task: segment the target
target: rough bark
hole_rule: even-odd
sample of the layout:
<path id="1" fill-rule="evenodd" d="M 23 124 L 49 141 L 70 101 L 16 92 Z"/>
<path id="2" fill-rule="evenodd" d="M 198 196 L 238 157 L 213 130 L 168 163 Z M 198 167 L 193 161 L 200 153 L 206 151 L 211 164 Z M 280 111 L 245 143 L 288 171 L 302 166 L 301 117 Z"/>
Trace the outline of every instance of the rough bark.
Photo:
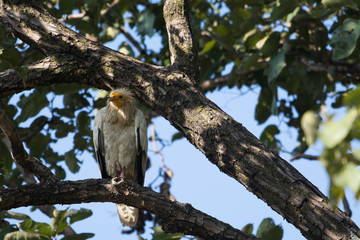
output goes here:
<path id="1" fill-rule="evenodd" d="M 164 18 L 166 23 L 167 33 L 169 37 L 169 48 L 171 56 L 170 55 L 171 64 L 178 69 L 186 73 L 193 81 L 197 80 L 198 71 L 197 64 L 197 52 L 196 45 L 192 36 L 192 27 L 190 5 L 190 0 L 176 0 L 172 1 L 165 1 L 163 10 L 164 14 Z"/>
<path id="2" fill-rule="evenodd" d="M 118 178 L 111 179 L 92 179 L 77 181 L 69 181 L 57 182 L 49 184 L 30 184 L 13 189 L 11 188 L 0 191 L 0 210 L 7 210 L 15 207 L 36 205 L 53 204 L 69 204 L 89 202 L 106 202 L 123 203 L 144 209 L 160 217 L 163 221 L 163 227 L 165 231 L 172 232 L 181 232 L 192 235 L 199 236 L 205 239 L 212 239 L 216 240 L 221 239 L 259 239 L 231 227 L 231 226 L 195 209 L 189 204 L 182 204 L 178 202 L 169 200 L 164 196 L 149 189 L 141 186 L 135 183 L 122 181 Z"/>
<path id="3" fill-rule="evenodd" d="M 143 63 L 96 44 L 75 33 L 58 22 L 39 7 L 33 7 L 25 1 L 7 1 L 0 4 L 0 22 L 8 27 L 19 37 L 31 45 L 41 50 L 54 64 L 62 63 L 64 55 L 79 66 L 81 70 L 72 74 L 70 78 L 60 79 L 56 72 L 52 72 L 43 79 L 38 79 L 31 87 L 47 86 L 55 82 L 78 82 L 105 89 L 127 86 L 133 90 L 139 99 L 144 104 L 169 120 L 197 148 L 205 154 L 208 159 L 222 171 L 242 184 L 300 230 L 304 236 L 310 239 L 352 239 L 359 229 L 345 214 L 338 209 L 333 209 L 324 195 L 294 168 L 284 160 L 269 150 L 254 136 L 239 123 L 225 113 L 217 106 L 203 95 L 194 78 L 194 72 L 186 70 L 187 63 L 185 59 L 192 55 L 184 54 L 178 50 L 180 46 L 171 46 L 172 52 L 173 65 L 169 67 L 161 67 Z M 29 85 L 23 86 L 21 75 L 8 71 L 14 77 L 6 85 L 6 89 L 0 88 L 0 96 L 7 96 L 11 93 L 18 92 L 29 89 Z M 170 36 L 175 28 L 179 36 L 187 36 L 191 31 L 189 27 L 190 23 L 182 25 L 171 22 L 172 18 L 165 16 Z M 165 6 L 173 6 L 177 4 L 178 9 L 188 1 L 165 1 Z M 4 74 L 0 74 L 0 86 L 4 85 L 5 78 Z M 189 51 L 196 55 L 192 45 Z M 192 44 L 192 38 L 187 40 L 187 44 Z M 175 40 L 169 41 L 170 45 L 176 44 Z M 186 62 L 178 67 L 176 62 Z M 190 64 L 197 60 L 192 58 Z M 176 10 L 174 14 L 180 13 Z"/>

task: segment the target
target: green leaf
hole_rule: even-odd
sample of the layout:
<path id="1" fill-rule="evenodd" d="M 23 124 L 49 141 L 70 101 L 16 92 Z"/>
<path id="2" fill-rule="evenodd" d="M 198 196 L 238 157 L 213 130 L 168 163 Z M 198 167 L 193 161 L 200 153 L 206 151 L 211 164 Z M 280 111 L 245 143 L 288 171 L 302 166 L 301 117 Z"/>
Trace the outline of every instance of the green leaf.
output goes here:
<path id="1" fill-rule="evenodd" d="M 360 160 L 360 150 L 353 150 L 353 154 L 356 159 Z"/>
<path id="2" fill-rule="evenodd" d="M 75 3 L 75 1 L 61 0 L 59 2 L 59 7 L 61 11 L 65 14 L 71 14 L 73 10 Z"/>
<path id="3" fill-rule="evenodd" d="M 91 216 L 92 216 L 92 211 L 88 209 L 82 208 L 79 210 L 71 210 L 69 216 L 70 220 L 70 224 L 72 224 L 76 222 L 87 218 Z"/>
<path id="4" fill-rule="evenodd" d="M 343 24 L 336 28 L 333 36 L 330 43 L 333 45 L 332 60 L 335 61 L 346 58 L 347 57 L 354 51 L 357 45 L 357 41 L 360 35 L 360 20 L 352 19 L 353 18 L 348 18 L 344 20 Z"/>
<path id="5" fill-rule="evenodd" d="M 25 214 L 13 212 L 11 211 L 5 211 L 1 213 L 4 213 L 4 218 L 9 218 L 19 220 L 24 220 L 28 218 L 29 218 L 29 216 Z"/>
<path id="6" fill-rule="evenodd" d="M 72 173 L 75 173 L 79 171 L 80 167 L 78 163 L 80 161 L 78 161 L 74 152 L 74 150 L 68 151 L 70 152 L 65 153 L 65 162 L 69 169 Z"/>
<path id="7" fill-rule="evenodd" d="M 20 100 L 17 105 L 21 108 L 21 114 L 17 117 L 16 121 L 18 122 L 22 122 L 27 120 L 27 119 L 36 115 L 45 107 L 48 106 L 49 103 L 46 97 L 46 92 L 42 90 L 36 89 L 35 89 L 33 93 L 26 97 L 23 94 L 20 98 Z"/>
<path id="8" fill-rule="evenodd" d="M 89 145 L 90 138 L 88 137 L 83 137 L 85 136 L 79 133 L 76 133 L 74 137 L 74 144 L 75 148 L 81 151 L 87 150 L 86 149 L 89 147 L 90 143 Z"/>
<path id="9" fill-rule="evenodd" d="M 22 222 L 17 224 L 20 229 L 24 231 L 32 232 L 34 231 L 32 231 L 35 223 L 34 222 L 31 218 L 27 218 Z"/>
<path id="10" fill-rule="evenodd" d="M 6 48 L 2 50 L 2 54 L 0 56 L 0 62 L 6 62 L 8 65 L 8 67 L 14 68 L 19 66 L 19 60 L 21 59 L 21 55 L 19 51 L 15 48 L 11 47 L 12 48 Z"/>
<path id="11" fill-rule="evenodd" d="M 272 56 L 269 62 L 269 66 L 268 81 L 269 86 L 273 85 L 274 83 L 274 81 L 279 75 L 283 69 L 285 65 L 285 50 L 284 48 Z"/>
<path id="12" fill-rule="evenodd" d="M 344 100 L 344 104 L 350 107 L 355 107 L 360 108 L 360 85 L 358 85 L 357 88 L 345 94 Z"/>
<path id="13" fill-rule="evenodd" d="M 309 146 L 315 143 L 316 139 L 317 139 L 318 129 L 320 122 L 320 120 L 316 113 L 314 111 L 308 110 L 310 111 L 305 112 L 302 117 L 301 120 L 301 127 L 304 132 L 306 140 L 306 142 L 308 145 Z"/>
<path id="14" fill-rule="evenodd" d="M 161 228 L 162 227 L 158 225 L 151 228 L 155 231 L 154 232 L 152 235 L 152 239 L 161 240 L 171 240 L 182 239 L 180 238 L 185 237 L 185 235 L 181 233 L 173 233 L 169 234 L 164 232 Z"/>
<path id="15" fill-rule="evenodd" d="M 249 234 L 252 234 L 254 226 L 253 228 L 253 224 L 248 224 L 244 226 L 241 230 L 242 231 Z"/>
<path id="16" fill-rule="evenodd" d="M 123 42 L 120 46 L 118 50 L 121 53 L 128 56 L 133 57 L 135 56 L 135 54 L 133 50 L 130 45 L 126 42 Z"/>
<path id="17" fill-rule="evenodd" d="M 271 115 L 271 111 L 272 93 L 270 89 L 265 87 L 262 87 L 255 110 L 255 118 L 258 122 L 260 124 L 264 123 Z"/>
<path id="18" fill-rule="evenodd" d="M 17 231 L 9 233 L 5 236 L 4 240 L 50 240 L 51 238 L 45 235 L 37 233 L 32 233 L 20 231 Z"/>
<path id="19" fill-rule="evenodd" d="M 82 111 L 78 114 L 76 122 L 77 130 L 82 134 L 88 134 L 90 131 L 90 124 L 91 120 L 89 116 L 88 112 L 84 111 Z"/>
<path id="20" fill-rule="evenodd" d="M 329 193 L 330 201 L 330 202 L 332 205 L 333 206 L 337 206 L 340 200 L 343 198 L 344 194 L 344 188 L 342 187 L 340 187 L 334 184 L 332 180 L 330 183 Z"/>
<path id="21" fill-rule="evenodd" d="M 72 109 L 66 108 L 61 109 L 57 108 L 52 109 L 61 116 L 63 116 L 69 118 L 74 118 L 74 111 L 70 110 Z"/>
<path id="22" fill-rule="evenodd" d="M 280 5 L 275 5 L 271 14 L 271 20 L 274 22 L 279 19 L 282 19 L 290 13 L 294 11 L 298 4 L 297 0 L 280 0 Z"/>
<path id="23" fill-rule="evenodd" d="M 344 167 L 340 170 L 341 171 L 332 177 L 334 184 L 338 186 L 343 188 L 348 187 L 352 190 L 357 194 L 359 192 L 360 188 L 360 171 L 355 163 L 350 162 L 343 166 Z"/>
<path id="24" fill-rule="evenodd" d="M 356 3 L 352 0 L 322 0 L 321 3 L 327 8 L 340 8 L 345 7 L 343 6 L 350 7 L 356 9 L 358 9 L 358 7 Z"/>
<path id="25" fill-rule="evenodd" d="M 62 123 L 57 126 L 57 129 L 55 134 L 56 138 L 64 138 L 64 137 L 68 136 L 69 133 L 74 131 L 75 130 L 74 126 L 66 123 Z"/>
<path id="26" fill-rule="evenodd" d="M 178 132 L 174 134 L 173 135 L 171 139 L 172 143 L 173 142 L 180 139 L 184 137 L 184 134 L 180 132 Z"/>
<path id="27" fill-rule="evenodd" d="M 279 134 L 280 132 L 276 125 L 270 125 L 265 128 L 260 137 L 260 140 L 270 148 L 275 149 L 279 146 L 276 145 L 280 142 L 275 138 L 275 135 Z"/>
<path id="28" fill-rule="evenodd" d="M 85 240 L 93 237 L 94 236 L 96 235 L 92 233 L 79 233 L 81 234 L 77 234 L 66 236 L 60 240 Z"/>
<path id="29" fill-rule="evenodd" d="M 38 128 L 39 126 L 43 126 L 49 119 L 47 117 L 43 116 L 40 116 L 37 118 L 31 123 L 30 128 L 31 129 Z"/>
<path id="30" fill-rule="evenodd" d="M 53 231 L 54 235 L 59 234 L 69 225 L 66 221 L 66 215 L 68 212 L 69 207 L 64 210 L 59 211 L 56 209 L 54 209 L 53 213 L 54 217 L 51 218 L 51 227 Z"/>
<path id="31" fill-rule="evenodd" d="M 137 24 L 137 30 L 140 35 L 144 36 L 146 35 L 150 37 L 153 36 L 154 32 L 154 28 L 155 16 L 150 10 L 146 10 L 141 13 L 140 14 Z"/>
<path id="32" fill-rule="evenodd" d="M 263 240 L 281 240 L 283 235 L 283 230 L 281 226 L 279 225 L 275 225 L 274 221 L 270 218 L 265 218 L 261 223 L 257 231 L 256 236 Z"/>
<path id="33" fill-rule="evenodd" d="M 202 55 L 210 51 L 216 44 L 217 43 L 216 40 L 211 40 L 207 42 L 206 43 L 204 47 L 200 53 L 198 54 L 201 55 Z"/>
<path id="34" fill-rule="evenodd" d="M 294 12 L 289 13 L 287 16 L 286 23 L 287 21 L 287 27 L 291 27 L 291 22 L 293 18 L 297 15 L 300 9 L 299 5 L 298 7 L 297 7 L 292 11 Z"/>
<path id="35" fill-rule="evenodd" d="M 281 34 L 278 32 L 273 32 L 267 39 L 263 46 L 261 50 L 263 54 L 264 57 L 269 57 L 275 54 L 278 50 L 280 38 Z"/>
<path id="36" fill-rule="evenodd" d="M 45 223 L 41 223 L 33 221 L 31 218 L 27 218 L 22 222 L 17 224 L 18 227 L 22 230 L 26 232 L 29 232 L 42 234 L 46 235 L 50 237 L 52 234 L 52 230 L 49 224 Z"/>
<path id="37" fill-rule="evenodd" d="M 324 123 L 323 127 L 319 133 L 319 137 L 325 145 L 328 148 L 332 148 L 343 141 L 346 138 L 350 131 L 354 123 L 354 121 L 358 115 L 358 111 L 357 110 L 353 108 L 354 109 L 350 109 L 347 113 L 341 120 L 337 121 L 330 120 Z"/>
<path id="38" fill-rule="evenodd" d="M 55 169 L 55 174 L 57 178 L 61 179 L 65 179 L 66 175 L 66 173 L 64 169 L 60 166 L 56 166 Z"/>
<path id="39" fill-rule="evenodd" d="M 30 150 L 30 154 L 35 157 L 40 158 L 42 154 L 48 146 L 50 142 L 51 139 L 49 135 L 46 136 L 40 133 L 38 133 L 31 139 L 29 144 L 28 145 L 28 146 Z"/>

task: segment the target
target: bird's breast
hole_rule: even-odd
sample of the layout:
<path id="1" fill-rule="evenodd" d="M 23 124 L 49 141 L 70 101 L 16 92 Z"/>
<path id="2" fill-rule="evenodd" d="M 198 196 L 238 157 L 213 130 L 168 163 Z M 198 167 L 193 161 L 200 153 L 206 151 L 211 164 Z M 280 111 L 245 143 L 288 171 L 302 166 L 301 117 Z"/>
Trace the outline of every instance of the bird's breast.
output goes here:
<path id="1" fill-rule="evenodd" d="M 133 125 L 124 126 L 120 126 L 116 124 L 109 124 L 103 129 L 104 133 L 104 143 L 105 153 L 106 169 L 108 173 L 111 177 L 115 177 L 117 174 L 115 162 L 119 160 L 121 167 L 126 168 L 130 171 L 135 168 L 136 154 L 136 150 L 135 131 Z"/>

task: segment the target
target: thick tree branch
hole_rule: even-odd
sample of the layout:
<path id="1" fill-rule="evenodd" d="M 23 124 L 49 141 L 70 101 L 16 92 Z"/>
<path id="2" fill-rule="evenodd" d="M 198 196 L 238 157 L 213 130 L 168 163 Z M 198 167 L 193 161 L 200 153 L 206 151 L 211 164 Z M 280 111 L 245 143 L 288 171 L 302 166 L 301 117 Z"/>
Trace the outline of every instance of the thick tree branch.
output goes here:
<path id="1" fill-rule="evenodd" d="M 80 66 L 81 71 L 61 80 L 65 82 L 82 82 L 95 87 L 107 89 L 122 86 L 127 86 L 131 88 L 142 103 L 168 119 L 192 144 L 205 154 L 208 159 L 222 171 L 244 185 L 247 189 L 255 194 L 295 226 L 309 239 L 351 239 L 359 229 L 345 214 L 338 209 L 333 209 L 325 196 L 293 167 L 271 151 L 246 129 L 204 96 L 196 84 L 195 76 L 186 70 L 187 64 L 194 63 L 194 58 L 185 64 L 174 64 L 168 68 L 150 65 L 120 54 L 92 42 L 65 27 L 40 8 L 34 8 L 28 5 L 28 1 L 15 1 L 7 0 L 5 6 L 0 8 L 0 22 L 13 30 L 24 41 L 39 48 L 46 54 L 58 54 L 51 59 L 57 62 L 61 62 L 61 52 L 73 61 L 74 66 Z M 165 20 L 172 22 L 166 26 L 173 26 L 176 20 L 184 11 L 175 7 L 173 15 L 165 15 Z M 43 86 L 52 82 L 51 77 L 57 78 L 55 72 L 45 81 L 39 80 L 31 86 Z M 26 89 L 23 84 L 17 85 L 8 82 L 7 86 L 12 88 L 15 93 Z M 189 30 L 175 26 L 168 29 L 176 41 L 176 31 Z M 10 95 L 0 87 L 0 96 Z M 18 11 L 20 5 L 28 11 Z M 192 39 L 182 38 L 191 44 Z M 184 1 L 170 1 L 174 4 Z M 174 62 L 186 59 L 182 57 Z"/>
<path id="2" fill-rule="evenodd" d="M 162 218 L 164 230 L 170 232 L 180 232 L 201 237 L 205 239 L 258 239 L 242 232 L 200 211 L 195 209 L 189 204 L 184 204 L 174 201 L 169 200 L 162 195 L 132 182 L 124 182 L 116 178 L 111 180 L 95 179 L 91 179 L 79 181 L 71 181 L 57 182 L 49 184 L 31 184 L 12 189 L 0 190 L 0 210 L 6 210 L 22 206 L 50 204 L 70 204 L 88 202 L 106 202 L 123 203 L 141 208 Z"/>
<path id="3" fill-rule="evenodd" d="M 19 137 L 16 132 L 16 130 L 9 118 L 7 116 L 3 107 L 0 102 L 0 127 L 2 131 L 6 136 L 10 143 L 11 151 L 11 155 L 13 159 L 16 163 L 20 165 L 24 168 L 34 173 L 37 178 L 42 182 L 53 182 L 57 180 L 53 173 L 37 159 L 31 156 L 26 152 L 22 143 Z"/>
<path id="4" fill-rule="evenodd" d="M 9 96 L 19 92 L 19 89 L 26 90 L 41 86 L 48 86 L 57 83 L 70 83 L 75 82 L 92 84 L 88 81 L 84 81 L 88 70 L 83 70 L 88 66 L 85 66 L 77 59 L 70 55 L 56 55 L 54 56 L 48 57 L 29 65 L 23 66 L 17 71 L 12 69 L 10 69 L 0 73 L 0 97 Z"/>
<path id="5" fill-rule="evenodd" d="M 175 65 L 179 69 L 189 75 L 193 79 L 197 79 L 198 72 L 197 59 L 197 51 L 195 43 L 193 39 L 192 28 L 190 5 L 190 0 L 168 0 L 164 2 L 164 6 L 163 10 L 164 14 L 164 18 L 166 23 L 167 32 L 169 37 L 169 48 L 171 55 L 171 64 Z"/>

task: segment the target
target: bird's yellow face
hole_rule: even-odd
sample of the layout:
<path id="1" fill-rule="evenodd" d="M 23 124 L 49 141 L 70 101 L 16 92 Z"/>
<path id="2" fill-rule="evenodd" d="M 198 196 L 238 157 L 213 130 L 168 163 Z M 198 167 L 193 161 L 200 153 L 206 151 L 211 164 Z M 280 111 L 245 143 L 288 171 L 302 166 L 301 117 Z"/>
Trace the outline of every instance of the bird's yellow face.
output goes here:
<path id="1" fill-rule="evenodd" d="M 121 92 L 114 91 L 110 93 L 109 97 L 109 101 L 118 109 L 124 104 L 125 97 L 123 93 Z"/>

